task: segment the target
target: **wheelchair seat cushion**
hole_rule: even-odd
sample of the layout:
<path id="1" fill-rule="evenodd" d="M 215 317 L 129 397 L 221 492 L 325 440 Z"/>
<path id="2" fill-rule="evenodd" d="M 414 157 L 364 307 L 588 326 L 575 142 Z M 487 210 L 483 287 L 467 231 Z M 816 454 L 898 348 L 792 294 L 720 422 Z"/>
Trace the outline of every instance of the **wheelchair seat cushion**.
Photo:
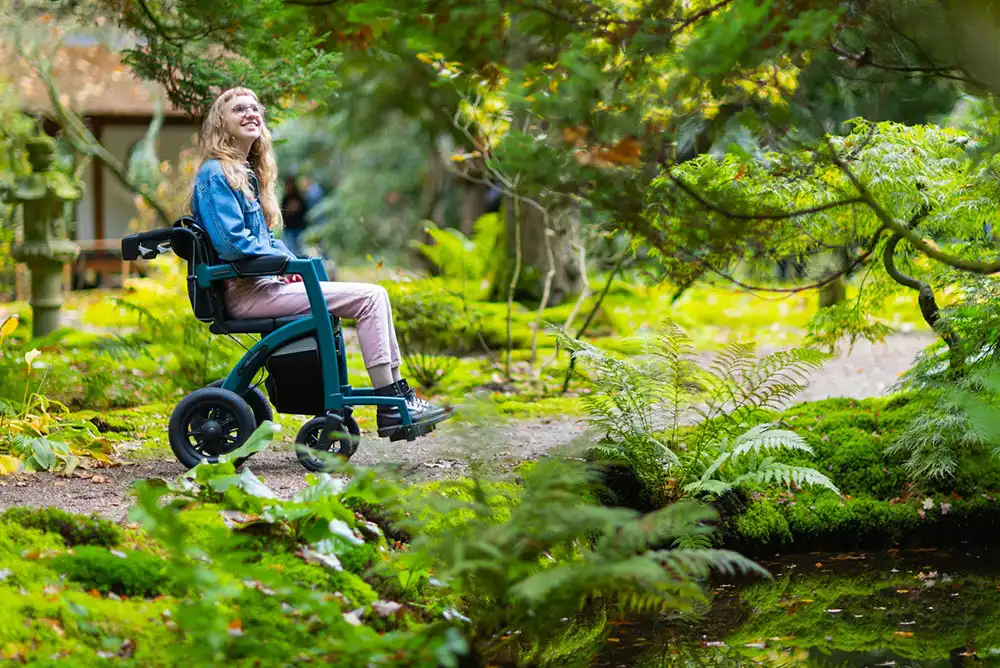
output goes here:
<path id="1" fill-rule="evenodd" d="M 210 326 L 210 331 L 215 334 L 268 334 L 285 325 L 308 316 L 304 315 L 297 315 L 275 318 L 263 318 L 232 320 L 225 320 L 221 325 L 213 321 Z"/>
<path id="2" fill-rule="evenodd" d="M 224 320 L 221 326 L 216 322 L 212 322 L 209 329 L 214 334 L 268 334 L 283 326 L 309 316 L 308 314 L 295 315 L 276 318 L 265 318 L 230 320 Z M 340 331 L 341 323 L 339 318 L 331 315 L 331 321 L 335 332 Z"/>

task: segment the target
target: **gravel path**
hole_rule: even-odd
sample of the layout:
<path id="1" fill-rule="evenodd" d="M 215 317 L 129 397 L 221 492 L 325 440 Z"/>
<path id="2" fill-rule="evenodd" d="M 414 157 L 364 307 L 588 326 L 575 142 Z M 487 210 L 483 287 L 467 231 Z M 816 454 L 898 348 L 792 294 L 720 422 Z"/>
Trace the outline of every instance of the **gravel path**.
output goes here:
<path id="1" fill-rule="evenodd" d="M 415 441 L 391 443 L 378 438 L 364 438 L 354 462 L 363 465 L 388 466 L 414 480 L 455 475 L 466 470 L 469 461 L 478 461 L 494 468 L 505 468 L 517 462 L 534 458 L 560 447 L 569 447 L 586 439 L 585 426 L 575 419 L 553 419 L 487 422 L 480 419 L 467 422 L 454 420 L 444 423 L 436 432 Z M 124 520 L 129 503 L 128 492 L 134 480 L 151 477 L 174 478 L 185 470 L 173 459 L 165 461 L 152 461 L 95 471 L 100 479 L 63 478 L 49 474 L 0 478 L 0 509 L 16 505 L 39 506 L 53 505 L 75 512 L 99 512 L 116 521 Z M 932 340 L 928 335 L 895 335 L 879 346 L 860 342 L 851 352 L 831 361 L 822 371 L 813 375 L 810 384 L 798 398 L 803 401 L 832 397 L 864 398 L 884 394 L 911 364 L 915 355 Z M 286 445 L 256 456 L 246 465 L 281 496 L 288 496 L 305 486 L 305 470 L 299 465 L 291 448 Z"/>

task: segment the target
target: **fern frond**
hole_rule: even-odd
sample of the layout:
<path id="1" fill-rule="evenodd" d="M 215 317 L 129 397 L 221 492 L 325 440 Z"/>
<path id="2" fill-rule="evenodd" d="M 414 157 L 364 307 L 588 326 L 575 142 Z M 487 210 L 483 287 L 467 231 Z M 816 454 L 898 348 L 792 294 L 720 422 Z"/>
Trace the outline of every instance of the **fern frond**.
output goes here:
<path id="1" fill-rule="evenodd" d="M 796 450 L 813 454 L 813 450 L 801 436 L 789 430 L 777 429 L 765 424 L 752 427 L 733 441 L 729 452 L 731 460 L 737 462 L 742 457 L 750 453 L 758 456 L 762 451 L 781 450 Z"/>
<path id="2" fill-rule="evenodd" d="M 672 549 L 698 550 L 711 549 L 713 544 L 711 534 L 707 533 L 686 533 L 677 537 L 672 544 Z"/>
<path id="3" fill-rule="evenodd" d="M 595 547 L 596 552 L 606 557 L 617 554 L 641 553 L 653 546 L 665 544 L 681 536 L 690 536 L 708 533 L 712 530 L 709 524 L 717 519 L 717 512 L 709 506 L 689 501 L 681 501 L 648 514 L 639 521 L 631 522 L 623 526 L 613 535 L 607 534 L 600 539 Z"/>
<path id="4" fill-rule="evenodd" d="M 887 454 L 908 456 L 903 465 L 908 474 L 919 480 L 931 481 L 953 477 L 957 469 L 960 452 L 981 448 L 987 441 L 986 435 L 981 432 L 965 410 L 951 402 L 945 402 L 941 410 L 920 414 L 905 428 L 887 449 Z"/>
<path id="5" fill-rule="evenodd" d="M 749 482 L 753 482 L 765 485 L 776 484 L 800 487 L 807 485 L 812 485 L 824 487 L 838 494 L 839 490 L 829 478 L 813 468 L 788 465 L 769 460 L 765 460 L 757 470 L 739 476 L 734 482 L 735 487 Z"/>
<path id="6" fill-rule="evenodd" d="M 721 480 L 704 477 L 700 479 L 684 485 L 683 489 L 686 494 L 694 496 L 706 494 L 716 496 L 721 496 L 733 488 L 734 484 Z"/>
<path id="7" fill-rule="evenodd" d="M 676 549 L 675 550 L 655 552 L 653 555 L 667 571 L 680 578 L 703 578 L 713 571 L 717 571 L 727 575 L 754 573 L 766 577 L 770 577 L 769 573 L 756 563 L 733 551 L 724 550 Z"/>
<path id="8" fill-rule="evenodd" d="M 762 358 L 749 370 L 738 379 L 740 399 L 737 407 L 751 410 L 766 409 L 774 410 L 784 408 L 786 403 L 794 398 L 806 385 L 809 373 L 820 369 L 829 356 L 823 352 L 807 348 L 794 348 L 773 353 Z"/>

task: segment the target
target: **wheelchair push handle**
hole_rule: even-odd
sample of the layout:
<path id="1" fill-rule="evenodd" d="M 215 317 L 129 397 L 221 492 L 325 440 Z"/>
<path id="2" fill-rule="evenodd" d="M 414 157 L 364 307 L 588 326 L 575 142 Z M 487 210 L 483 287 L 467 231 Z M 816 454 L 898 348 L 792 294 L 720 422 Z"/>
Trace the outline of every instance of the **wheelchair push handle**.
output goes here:
<path id="1" fill-rule="evenodd" d="M 134 261 L 138 259 L 151 260 L 164 253 L 172 251 L 183 257 L 187 255 L 195 240 L 193 233 L 189 230 L 181 227 L 163 228 L 126 236 L 121 241 L 122 259 L 128 261 Z"/>

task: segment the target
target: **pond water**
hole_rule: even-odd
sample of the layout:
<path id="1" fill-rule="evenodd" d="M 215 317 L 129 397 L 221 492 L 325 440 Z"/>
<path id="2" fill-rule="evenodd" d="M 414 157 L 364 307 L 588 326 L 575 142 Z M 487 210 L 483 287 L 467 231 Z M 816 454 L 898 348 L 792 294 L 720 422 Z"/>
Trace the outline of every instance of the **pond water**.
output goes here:
<path id="1" fill-rule="evenodd" d="M 1000 666 L 1000 567 L 997 550 L 956 548 L 952 550 L 898 551 L 876 554 L 815 554 L 758 562 L 770 571 L 774 579 L 717 584 L 712 608 L 696 622 L 657 616 L 614 623 L 595 664 L 604 668 L 632 667 L 661 668 L 705 666 L 782 666 L 855 667 L 868 666 L 935 667 Z"/>

